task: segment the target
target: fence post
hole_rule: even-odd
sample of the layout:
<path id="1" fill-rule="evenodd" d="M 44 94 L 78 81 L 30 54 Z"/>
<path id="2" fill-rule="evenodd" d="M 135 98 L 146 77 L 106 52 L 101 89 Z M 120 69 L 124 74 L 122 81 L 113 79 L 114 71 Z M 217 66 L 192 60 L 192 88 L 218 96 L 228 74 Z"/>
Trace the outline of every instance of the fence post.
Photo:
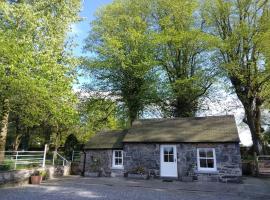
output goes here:
<path id="1" fill-rule="evenodd" d="M 18 151 L 16 151 L 16 155 L 15 159 L 14 168 L 16 170 L 17 161 L 18 155 Z"/>
<path id="2" fill-rule="evenodd" d="M 74 159 L 74 149 L 72 152 L 72 158 L 71 160 L 73 163 Z"/>
<path id="3" fill-rule="evenodd" d="M 45 144 L 44 151 L 43 160 L 42 167 L 45 168 L 46 160 L 47 146 L 47 144 Z"/>

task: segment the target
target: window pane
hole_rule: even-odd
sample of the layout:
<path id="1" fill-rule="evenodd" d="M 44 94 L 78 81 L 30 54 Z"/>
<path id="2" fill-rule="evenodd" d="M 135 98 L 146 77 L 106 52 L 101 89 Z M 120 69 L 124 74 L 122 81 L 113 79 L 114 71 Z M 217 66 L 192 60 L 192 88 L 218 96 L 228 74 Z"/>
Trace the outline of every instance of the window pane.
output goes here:
<path id="1" fill-rule="evenodd" d="M 174 156 L 173 155 L 169 155 L 169 161 L 167 162 L 174 162 Z"/>
<path id="2" fill-rule="evenodd" d="M 115 151 L 115 157 L 118 157 L 118 151 Z"/>
<path id="3" fill-rule="evenodd" d="M 207 150 L 207 157 L 209 158 L 213 158 L 213 150 L 211 149 L 209 150 Z"/>
<path id="4" fill-rule="evenodd" d="M 212 159 L 207 159 L 207 164 L 208 168 L 214 168 L 214 160 Z"/>
<path id="5" fill-rule="evenodd" d="M 119 159 L 119 165 L 122 165 L 122 159 Z"/>
<path id="6" fill-rule="evenodd" d="M 121 157 L 122 157 L 122 151 L 117 152 L 119 153 L 118 156 Z"/>
<path id="7" fill-rule="evenodd" d="M 200 149 L 199 152 L 200 157 L 206 157 L 206 154 L 204 149 Z"/>
<path id="8" fill-rule="evenodd" d="M 117 157 L 115 160 L 115 165 L 119 165 L 119 159 Z"/>
<path id="9" fill-rule="evenodd" d="M 173 147 L 170 147 L 169 150 L 169 154 L 173 154 Z"/>
<path id="10" fill-rule="evenodd" d="M 207 168 L 207 159 L 200 159 L 200 167 L 203 168 Z"/>
<path id="11" fill-rule="evenodd" d="M 168 158 L 169 160 L 168 156 L 169 155 L 164 154 L 164 162 L 168 162 Z"/>
<path id="12" fill-rule="evenodd" d="M 164 154 L 169 154 L 169 148 L 165 147 L 164 150 Z"/>

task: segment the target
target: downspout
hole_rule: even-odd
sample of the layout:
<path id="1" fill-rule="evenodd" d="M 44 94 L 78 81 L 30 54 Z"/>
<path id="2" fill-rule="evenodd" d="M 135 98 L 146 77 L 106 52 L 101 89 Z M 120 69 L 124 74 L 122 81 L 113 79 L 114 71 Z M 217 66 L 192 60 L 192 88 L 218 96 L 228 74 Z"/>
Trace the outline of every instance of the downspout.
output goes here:
<path id="1" fill-rule="evenodd" d="M 81 176 L 85 176 L 85 172 L 86 160 L 86 153 L 84 147 L 83 150 L 84 158 L 83 165 L 83 169 L 81 175 Z"/>

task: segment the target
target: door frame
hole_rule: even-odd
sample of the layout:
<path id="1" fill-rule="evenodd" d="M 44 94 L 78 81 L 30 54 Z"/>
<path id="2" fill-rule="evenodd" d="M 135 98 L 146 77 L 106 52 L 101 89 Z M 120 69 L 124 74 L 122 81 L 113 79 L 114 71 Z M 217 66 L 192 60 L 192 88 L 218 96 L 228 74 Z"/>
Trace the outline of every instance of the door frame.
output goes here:
<path id="1" fill-rule="evenodd" d="M 178 163 L 177 152 L 177 148 L 176 144 L 164 144 L 160 145 L 160 177 L 167 177 L 174 178 L 178 178 Z M 176 169 L 176 173 L 175 176 L 164 176 L 162 175 L 162 171 L 161 167 L 162 169 L 163 151 L 164 153 L 163 148 L 166 147 L 173 147 L 174 151 L 174 161 Z"/>

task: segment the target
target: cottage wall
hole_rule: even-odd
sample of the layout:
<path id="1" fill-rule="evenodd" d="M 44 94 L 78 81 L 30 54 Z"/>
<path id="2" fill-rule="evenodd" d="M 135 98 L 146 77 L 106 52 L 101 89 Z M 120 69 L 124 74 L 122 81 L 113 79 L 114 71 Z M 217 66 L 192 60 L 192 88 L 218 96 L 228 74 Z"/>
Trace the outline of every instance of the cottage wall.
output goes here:
<path id="1" fill-rule="evenodd" d="M 180 143 L 176 144 L 177 149 L 177 158 L 178 176 L 181 180 L 181 177 L 187 175 L 188 172 L 192 171 L 194 175 L 194 178 L 200 181 L 219 181 L 223 182 L 232 181 L 239 181 L 242 175 L 241 165 L 240 146 L 236 143 L 196 143 L 198 144 L 190 143 Z M 123 152 L 124 157 L 123 162 L 124 166 L 124 170 L 120 170 L 112 169 L 112 150 L 87 150 L 86 155 L 85 172 L 94 172 L 94 164 L 95 160 L 99 160 L 102 171 L 102 176 L 113 176 L 117 174 L 123 175 L 124 172 L 130 172 L 139 167 L 143 167 L 147 173 L 153 177 L 158 177 L 160 173 L 160 144 L 142 143 L 126 143 L 123 148 L 124 154 Z M 197 148 L 215 148 L 217 169 L 217 172 L 213 173 L 202 173 L 197 170 Z"/>
<path id="2" fill-rule="evenodd" d="M 92 176 L 90 175 L 92 172 L 96 172 L 97 170 L 101 173 L 100 176 L 123 176 L 123 170 L 117 169 L 112 168 L 112 162 L 113 154 L 113 150 L 86 150 L 85 172 L 84 173 L 85 176 Z M 80 170 L 83 171 L 84 159 L 84 154 L 81 155 Z"/>
<path id="3" fill-rule="evenodd" d="M 134 170 L 139 167 L 143 167 L 146 171 L 154 176 L 158 176 L 159 175 L 160 165 L 160 145 L 158 144 L 148 144 L 138 143 L 132 144 L 134 143 L 129 143 L 124 145 L 124 164 L 125 172 L 133 171 Z"/>
<path id="4" fill-rule="evenodd" d="M 112 163 L 112 150 L 87 150 L 86 152 L 85 171 L 85 177 L 86 175 L 92 172 L 96 172 L 97 169 L 100 169 L 103 176 L 110 176 Z M 84 156 L 82 153 L 81 164 L 81 169 L 83 169 L 83 164 Z"/>
<path id="5" fill-rule="evenodd" d="M 180 144 L 176 144 L 177 150 L 177 157 L 178 177 L 186 176 L 189 171 L 193 172 L 196 179 L 204 181 L 220 181 L 225 182 L 229 180 L 238 181 L 242 175 L 241 164 L 240 148 L 239 144 L 233 143 L 201 143 L 196 144 L 186 143 L 182 143 Z M 158 177 L 160 173 L 160 144 L 153 144 L 131 143 L 126 143 L 124 146 L 124 162 L 125 172 L 129 172 L 139 167 L 143 167 L 149 174 L 155 177 Z M 197 170 L 197 148 L 215 148 L 216 155 L 217 173 L 202 173 Z"/>
<path id="6" fill-rule="evenodd" d="M 186 175 L 189 169 L 193 166 L 194 175 L 198 180 L 207 181 L 222 181 L 220 182 L 234 181 L 238 182 L 242 175 L 241 157 L 240 152 L 240 148 L 239 144 L 233 143 L 208 144 L 203 143 L 203 144 L 177 144 L 178 164 L 178 173 L 179 177 Z M 216 158 L 217 169 L 217 173 L 202 173 L 197 170 L 197 148 L 215 148 Z"/>

